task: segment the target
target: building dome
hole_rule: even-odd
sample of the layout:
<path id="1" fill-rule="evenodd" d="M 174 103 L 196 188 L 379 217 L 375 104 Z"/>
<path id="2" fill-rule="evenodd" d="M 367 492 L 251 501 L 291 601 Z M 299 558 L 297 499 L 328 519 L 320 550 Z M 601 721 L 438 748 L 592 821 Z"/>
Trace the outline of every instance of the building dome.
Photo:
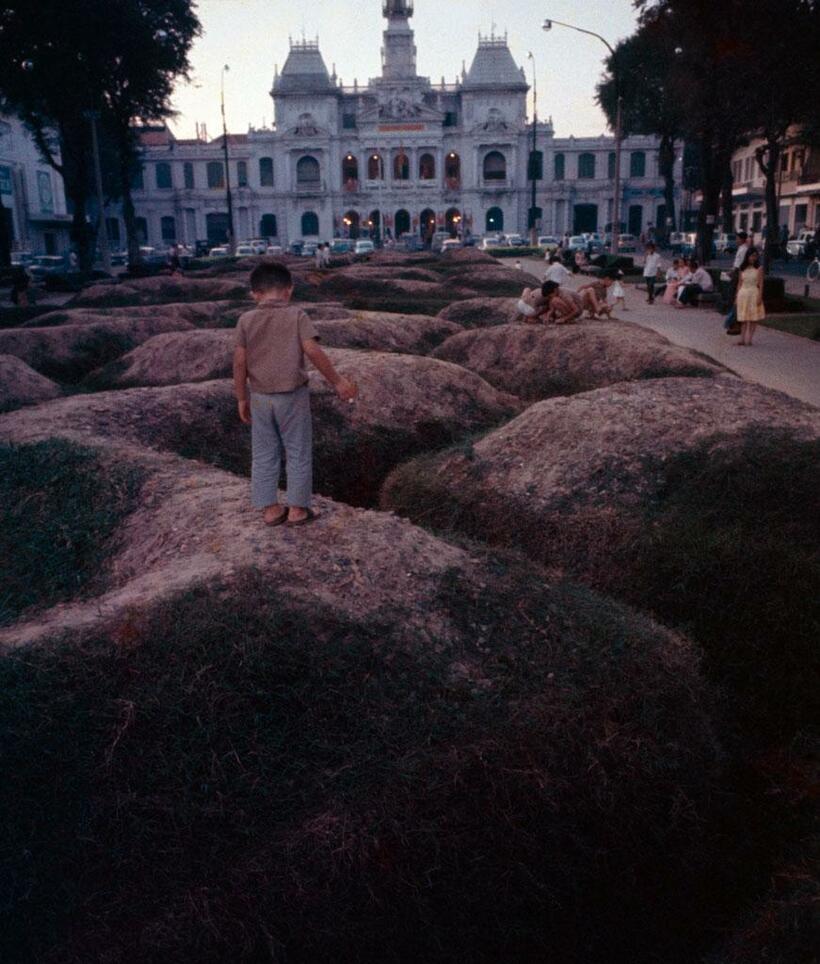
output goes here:
<path id="1" fill-rule="evenodd" d="M 281 72 L 274 81 L 273 89 L 275 93 L 329 92 L 334 87 L 319 48 L 318 40 L 311 41 L 303 40 L 299 41 L 291 41 L 289 54 Z"/>
<path id="2" fill-rule="evenodd" d="M 509 49 L 506 36 L 500 38 L 493 34 L 488 37 L 479 36 L 479 45 L 471 66 L 463 83 L 464 89 L 477 88 L 498 88 L 526 90 L 528 86 L 520 68 L 516 64 Z"/>

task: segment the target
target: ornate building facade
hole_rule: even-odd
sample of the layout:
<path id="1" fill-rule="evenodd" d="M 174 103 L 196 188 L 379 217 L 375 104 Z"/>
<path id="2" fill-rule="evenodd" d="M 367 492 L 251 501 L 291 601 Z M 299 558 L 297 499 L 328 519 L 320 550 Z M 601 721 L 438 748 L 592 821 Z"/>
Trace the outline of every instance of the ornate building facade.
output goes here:
<path id="1" fill-rule="evenodd" d="M 266 237 L 286 244 L 299 239 L 370 234 L 429 236 L 435 230 L 477 235 L 493 232 L 526 232 L 532 216 L 541 234 L 605 230 L 612 216 L 615 143 L 611 138 L 555 139 L 551 121 L 537 124 L 533 151 L 533 128 L 527 117 L 528 84 L 523 69 L 516 64 L 505 37 L 480 37 L 472 63 L 454 84 L 418 76 L 411 19 L 414 0 L 382 0 L 386 20 L 381 75 L 365 85 L 344 86 L 324 62 L 317 41 L 293 41 L 283 69 L 276 74 L 271 92 L 275 110 L 274 128 L 228 136 L 228 176 L 233 199 L 235 239 Z M 225 241 L 228 226 L 223 138 L 178 140 L 165 128 L 143 131 L 143 173 L 133 195 L 141 232 L 148 243 Z M 635 235 L 664 218 L 662 188 L 657 169 L 657 145 L 654 138 L 634 137 L 624 141 L 622 222 Z M 536 178 L 536 206 L 531 216 L 531 176 Z"/>

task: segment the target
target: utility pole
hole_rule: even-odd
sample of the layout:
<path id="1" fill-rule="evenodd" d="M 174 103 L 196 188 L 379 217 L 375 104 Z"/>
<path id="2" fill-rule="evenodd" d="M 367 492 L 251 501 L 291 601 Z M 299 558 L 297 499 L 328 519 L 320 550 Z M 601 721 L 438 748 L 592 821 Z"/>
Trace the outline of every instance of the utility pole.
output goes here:
<path id="1" fill-rule="evenodd" d="M 230 183 L 228 136 L 225 107 L 225 94 L 224 87 L 225 73 L 229 71 L 229 65 L 224 65 L 221 74 L 221 109 L 223 128 L 223 147 L 225 170 L 225 180 L 228 223 L 227 237 L 229 252 L 233 256 L 235 249 L 234 223 L 233 216 L 233 204 Z"/>
<path id="2" fill-rule="evenodd" d="M 534 55 L 531 51 L 528 56 L 533 65 L 533 108 L 532 143 L 529 162 L 531 185 L 531 199 L 529 216 L 530 242 L 532 247 L 537 247 L 537 239 L 538 227 L 536 223 L 536 164 L 535 160 L 537 147 L 537 79 Z"/>
<path id="3" fill-rule="evenodd" d="M 614 190 L 612 228 L 611 237 L 611 253 L 617 257 L 619 247 L 620 225 L 621 161 L 623 133 L 623 99 L 620 94 L 620 87 L 614 50 L 611 44 L 602 36 L 592 31 L 567 23 L 551 19 L 546 19 L 543 24 L 544 31 L 550 31 L 554 24 L 594 37 L 605 45 L 612 57 L 612 66 L 617 94 L 617 104 L 615 134 L 615 156 Z"/>
<path id="4" fill-rule="evenodd" d="M 97 127 L 98 111 L 88 110 L 85 116 L 89 119 L 91 130 L 96 192 L 98 205 L 98 236 L 103 266 L 106 272 L 111 272 L 111 260 L 105 212 Z"/>

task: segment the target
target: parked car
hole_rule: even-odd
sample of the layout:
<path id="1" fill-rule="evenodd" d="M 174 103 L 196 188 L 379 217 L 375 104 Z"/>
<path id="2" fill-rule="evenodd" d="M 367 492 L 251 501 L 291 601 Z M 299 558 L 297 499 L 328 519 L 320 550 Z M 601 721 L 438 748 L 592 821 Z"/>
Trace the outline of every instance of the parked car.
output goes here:
<path id="1" fill-rule="evenodd" d="M 795 238 L 789 240 L 786 245 L 786 249 L 789 256 L 799 258 L 806 256 L 809 249 L 813 243 L 814 231 L 807 229 L 802 229 Z"/>
<path id="2" fill-rule="evenodd" d="M 331 243 L 330 250 L 332 254 L 345 254 L 352 253 L 354 249 L 354 242 L 348 239 L 336 238 Z"/>
<path id="3" fill-rule="evenodd" d="M 17 251 L 11 253 L 11 266 L 16 267 L 21 266 L 25 268 L 32 264 L 35 256 L 29 251 Z"/>
<path id="4" fill-rule="evenodd" d="M 265 249 L 264 254 L 271 256 L 277 256 L 282 255 L 284 251 L 283 247 L 279 244 L 268 244 Z"/>
<path id="5" fill-rule="evenodd" d="M 506 246 L 506 241 L 507 240 L 498 235 L 490 234 L 483 237 L 478 247 L 482 250 L 485 250 L 496 247 Z"/>
<path id="6" fill-rule="evenodd" d="M 210 249 L 208 257 L 212 259 L 218 259 L 230 257 L 230 250 L 228 246 L 224 245 L 216 246 Z"/>
<path id="7" fill-rule="evenodd" d="M 318 241 L 310 240 L 305 240 L 302 244 L 302 249 L 300 254 L 305 257 L 313 257 L 315 254 L 318 247 Z"/>
<path id="8" fill-rule="evenodd" d="M 28 273 L 34 281 L 40 281 L 50 275 L 54 275 L 66 272 L 66 266 L 65 259 L 61 256 L 47 256 L 35 256 L 27 267 Z"/>
<path id="9" fill-rule="evenodd" d="M 583 235 L 577 235 L 575 236 L 571 236 L 566 250 L 573 254 L 577 251 L 582 251 L 586 253 L 588 249 L 588 239 Z"/>
<path id="10" fill-rule="evenodd" d="M 442 249 L 442 245 L 446 240 L 450 240 L 451 236 L 449 232 L 445 231 L 438 231 L 433 234 L 431 242 L 431 250 L 436 253 L 440 253 Z"/>
<path id="11" fill-rule="evenodd" d="M 424 250 L 425 246 L 421 238 L 415 235 L 406 234 L 396 243 L 399 245 L 405 250 L 409 252 L 415 252 Z"/>
<path id="12" fill-rule="evenodd" d="M 128 261 L 128 253 L 125 249 L 110 251 L 110 263 L 112 267 L 126 266 Z"/>
<path id="13" fill-rule="evenodd" d="M 510 233 L 505 236 L 505 239 L 508 246 L 517 247 L 526 246 L 527 242 L 519 233 Z"/>
<path id="14" fill-rule="evenodd" d="M 266 239 L 260 238 L 255 238 L 242 243 L 251 246 L 254 255 L 262 255 L 266 254 L 268 243 Z"/>
<path id="15" fill-rule="evenodd" d="M 553 252 L 557 250 L 560 245 L 560 242 L 558 238 L 554 236 L 538 236 L 538 246 L 544 249 L 548 252 Z"/>
<path id="16" fill-rule="evenodd" d="M 737 235 L 733 233 L 721 233 L 715 236 L 714 243 L 714 249 L 717 255 L 732 255 L 736 253 L 738 245 L 737 242 Z"/>
<path id="17" fill-rule="evenodd" d="M 366 257 L 372 254 L 375 250 L 375 245 L 370 239 L 360 239 L 355 242 L 354 253 L 356 257 Z"/>
<path id="18" fill-rule="evenodd" d="M 618 244 L 618 248 L 619 252 L 635 252 L 637 248 L 638 240 L 634 235 L 628 233 L 619 235 Z"/>
<path id="19" fill-rule="evenodd" d="M 474 247 L 478 245 L 479 239 L 475 236 L 471 235 L 463 238 L 463 247 Z"/>
<path id="20" fill-rule="evenodd" d="M 453 250 L 459 249 L 463 247 L 462 242 L 458 239 L 451 238 L 446 240 L 442 243 L 441 248 L 442 253 Z"/>

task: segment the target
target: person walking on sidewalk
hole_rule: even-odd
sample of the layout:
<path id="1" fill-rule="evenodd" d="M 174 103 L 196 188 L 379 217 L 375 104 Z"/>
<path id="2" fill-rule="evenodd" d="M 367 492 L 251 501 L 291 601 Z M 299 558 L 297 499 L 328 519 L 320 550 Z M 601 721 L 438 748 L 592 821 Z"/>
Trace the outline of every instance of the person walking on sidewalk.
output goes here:
<path id="1" fill-rule="evenodd" d="M 646 247 L 646 254 L 643 272 L 643 278 L 647 288 L 648 295 L 647 304 L 654 304 L 655 294 L 655 288 L 657 281 L 657 277 L 662 265 L 662 261 L 654 243 L 649 242 Z"/>
<path id="2" fill-rule="evenodd" d="M 749 247 L 739 272 L 739 281 L 736 298 L 736 309 L 737 319 L 742 329 L 741 340 L 735 344 L 741 346 L 751 346 L 757 323 L 765 319 L 765 311 L 763 297 L 764 273 L 760 263 L 759 253 L 756 248 Z"/>

